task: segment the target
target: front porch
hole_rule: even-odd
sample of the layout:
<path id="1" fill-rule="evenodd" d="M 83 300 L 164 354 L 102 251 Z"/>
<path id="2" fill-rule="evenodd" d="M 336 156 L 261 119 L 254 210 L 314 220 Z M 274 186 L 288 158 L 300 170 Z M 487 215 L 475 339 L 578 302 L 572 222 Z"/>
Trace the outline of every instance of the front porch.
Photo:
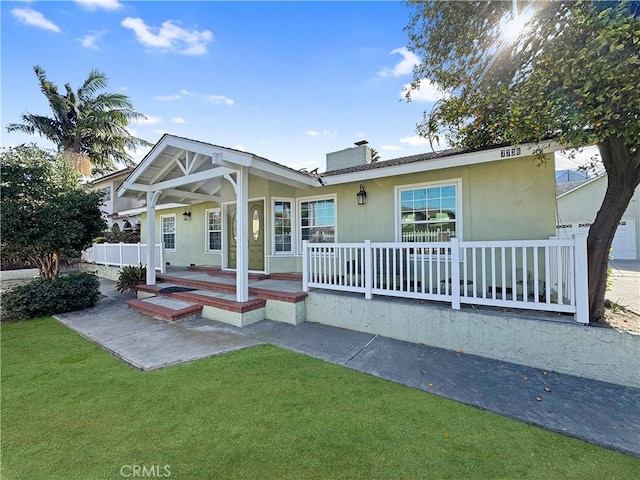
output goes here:
<path id="1" fill-rule="evenodd" d="M 157 283 L 137 286 L 137 299 L 127 302 L 130 308 L 164 320 L 173 321 L 196 315 L 240 327 L 246 326 L 266 319 L 296 325 L 306 320 L 306 293 L 302 291 L 301 277 L 294 274 L 248 274 L 248 297 L 246 301 L 237 301 L 237 285 L 235 272 L 207 266 L 192 266 L 184 268 L 171 268 L 167 272 L 155 275 Z"/>

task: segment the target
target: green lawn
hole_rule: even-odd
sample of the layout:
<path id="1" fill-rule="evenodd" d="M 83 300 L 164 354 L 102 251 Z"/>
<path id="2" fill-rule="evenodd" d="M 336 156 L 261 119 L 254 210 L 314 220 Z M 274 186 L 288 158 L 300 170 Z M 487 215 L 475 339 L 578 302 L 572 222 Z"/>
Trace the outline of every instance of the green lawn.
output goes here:
<path id="1" fill-rule="evenodd" d="M 146 468 L 147 476 L 177 479 L 250 478 L 303 479 L 368 478 L 499 479 L 581 479 L 590 478 L 631 479 L 640 477 L 640 460 L 416 390 L 270 346 L 262 346 L 148 373 L 139 373 L 50 318 L 2 325 L 2 479 L 83 479 L 135 478 L 133 467 Z"/>

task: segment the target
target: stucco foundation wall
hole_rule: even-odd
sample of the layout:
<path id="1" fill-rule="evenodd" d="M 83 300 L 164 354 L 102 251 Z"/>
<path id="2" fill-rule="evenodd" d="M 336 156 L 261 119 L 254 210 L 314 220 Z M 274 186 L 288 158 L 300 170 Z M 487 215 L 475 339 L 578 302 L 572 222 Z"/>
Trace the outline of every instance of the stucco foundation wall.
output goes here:
<path id="1" fill-rule="evenodd" d="M 110 280 L 117 281 L 120 273 L 121 269 L 120 267 L 112 266 L 107 266 L 88 263 L 79 263 L 79 272 L 91 272 L 96 273 L 97 277 L 105 278 Z"/>
<path id="2" fill-rule="evenodd" d="M 296 325 L 300 324 L 306 320 L 306 305 L 304 301 L 293 303 L 268 299 L 266 303 L 265 312 L 265 318 L 271 320 Z"/>
<path id="3" fill-rule="evenodd" d="M 421 304 L 416 301 L 385 299 L 364 300 L 360 295 L 327 293 L 311 291 L 306 299 L 307 321 L 349 329 L 466 353 L 592 379 L 640 388 L 640 336 L 623 333 L 610 329 L 578 325 L 570 320 L 560 321 L 523 317 L 491 310 L 478 310 L 466 309 L 455 311 L 446 306 Z"/>

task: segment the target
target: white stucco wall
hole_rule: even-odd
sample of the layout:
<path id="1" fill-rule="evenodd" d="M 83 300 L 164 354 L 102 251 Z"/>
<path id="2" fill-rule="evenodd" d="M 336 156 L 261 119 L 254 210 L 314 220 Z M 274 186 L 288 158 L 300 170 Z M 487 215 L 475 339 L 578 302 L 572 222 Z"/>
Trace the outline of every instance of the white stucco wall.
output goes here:
<path id="1" fill-rule="evenodd" d="M 585 183 L 569 192 L 559 196 L 557 199 L 557 204 L 558 224 L 575 224 L 581 222 L 593 222 L 602 204 L 607 186 L 607 176 L 605 175 Z M 629 204 L 622 217 L 623 221 L 633 221 L 635 225 L 636 260 L 640 254 L 640 190 L 636 188 L 636 190 Z"/>
<path id="2" fill-rule="evenodd" d="M 602 381 L 640 388 L 640 336 L 600 327 L 591 327 L 577 324 L 569 317 L 564 321 L 554 321 L 534 316 L 515 315 L 494 309 L 465 309 L 457 311 L 446 305 L 424 305 L 416 301 L 376 298 L 367 301 L 361 295 L 328 293 L 312 290 L 306 300 L 307 321 L 325 324 L 431 346 L 495 359 Z"/>

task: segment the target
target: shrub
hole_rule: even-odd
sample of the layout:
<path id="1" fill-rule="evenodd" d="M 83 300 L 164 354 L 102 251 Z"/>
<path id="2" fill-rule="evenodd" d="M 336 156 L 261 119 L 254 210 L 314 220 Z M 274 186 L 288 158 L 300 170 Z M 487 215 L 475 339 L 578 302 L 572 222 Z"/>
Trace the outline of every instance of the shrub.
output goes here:
<path id="1" fill-rule="evenodd" d="M 100 284 L 96 275 L 89 273 L 70 273 L 72 274 L 61 275 L 51 280 L 42 278 L 36 279 L 26 284 L 13 287 L 2 295 L 2 321 L 7 321 L 33 318 L 84 309 L 94 306 L 100 297 Z"/>
<path id="2" fill-rule="evenodd" d="M 130 291 L 134 291 L 136 285 L 145 281 L 146 277 L 146 267 L 140 266 L 123 266 L 116 284 L 116 288 L 118 292 L 123 293 Z"/>

